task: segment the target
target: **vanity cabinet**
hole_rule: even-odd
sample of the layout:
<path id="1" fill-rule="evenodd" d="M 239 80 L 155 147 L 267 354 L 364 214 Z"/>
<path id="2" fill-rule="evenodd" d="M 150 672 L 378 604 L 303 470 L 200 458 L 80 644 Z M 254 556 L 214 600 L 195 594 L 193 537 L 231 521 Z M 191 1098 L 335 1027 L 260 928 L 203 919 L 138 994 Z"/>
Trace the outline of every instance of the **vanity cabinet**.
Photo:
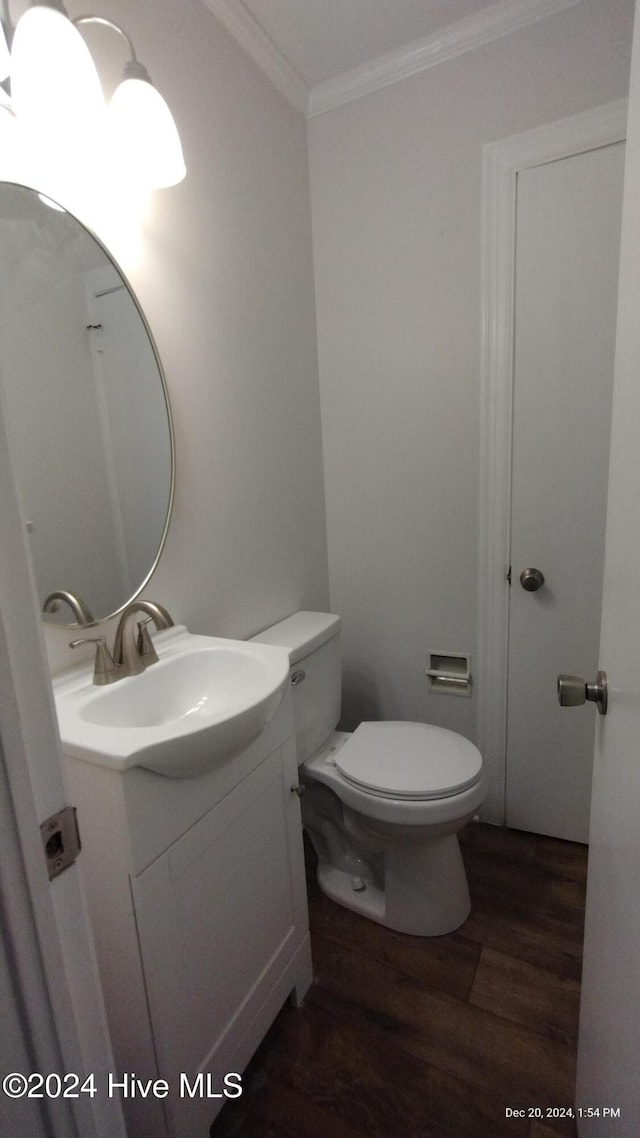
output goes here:
<path id="1" fill-rule="evenodd" d="M 137 768 L 119 773 L 100 765 L 68 758 L 66 762 L 72 800 L 77 807 L 83 848 L 81 858 L 119 1081 L 125 1072 L 141 1082 L 162 1079 L 170 1086 L 167 1097 L 127 1095 L 123 1102 L 130 1138 L 207 1138 L 209 1126 L 226 1100 L 231 1111 L 239 1080 L 224 1081 L 225 1074 L 242 1071 L 288 996 L 300 1002 L 312 978 L 299 799 L 291 789 L 298 779 L 289 690 L 277 714 L 250 747 L 196 779 L 171 779 Z"/>

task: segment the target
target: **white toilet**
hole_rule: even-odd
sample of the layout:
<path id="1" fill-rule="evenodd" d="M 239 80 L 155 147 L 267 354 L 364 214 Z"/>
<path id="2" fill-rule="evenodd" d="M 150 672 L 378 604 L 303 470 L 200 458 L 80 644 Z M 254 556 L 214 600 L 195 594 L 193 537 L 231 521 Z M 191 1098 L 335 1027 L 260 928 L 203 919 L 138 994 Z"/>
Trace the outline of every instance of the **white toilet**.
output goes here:
<path id="1" fill-rule="evenodd" d="M 335 901 L 394 930 L 424 936 L 441 935 L 460 927 L 470 912 L 470 897 L 456 833 L 474 816 L 486 794 L 481 754 L 468 739 L 445 729 L 415 722 L 364 722 L 351 734 L 335 731 L 341 712 L 340 617 L 326 613 L 299 612 L 260 633 L 254 639 L 288 648 L 290 656 L 298 762 L 305 791 L 302 801 L 303 822 L 318 856 L 318 882 L 324 893 Z"/>

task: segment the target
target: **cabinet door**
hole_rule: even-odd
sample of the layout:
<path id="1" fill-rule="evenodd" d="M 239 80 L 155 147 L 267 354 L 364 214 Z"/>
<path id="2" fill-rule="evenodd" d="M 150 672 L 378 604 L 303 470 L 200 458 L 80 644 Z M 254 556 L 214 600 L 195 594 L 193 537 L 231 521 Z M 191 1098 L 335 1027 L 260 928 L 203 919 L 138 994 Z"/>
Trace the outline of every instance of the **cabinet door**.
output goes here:
<path id="1" fill-rule="evenodd" d="M 262 764 L 145 871 L 131 882 L 160 1077 L 170 1082 L 171 1094 L 166 1102 L 174 1135 L 197 1136 L 200 1126 L 213 1120 L 222 1100 L 179 1099 L 179 1075 L 184 1072 L 191 1081 L 198 1072 L 212 1072 L 212 1090 L 223 1091 L 222 1080 L 239 1037 L 243 1036 L 304 938 L 308 928 L 299 803 L 290 788 L 297 775 L 293 745 L 285 745 Z"/>

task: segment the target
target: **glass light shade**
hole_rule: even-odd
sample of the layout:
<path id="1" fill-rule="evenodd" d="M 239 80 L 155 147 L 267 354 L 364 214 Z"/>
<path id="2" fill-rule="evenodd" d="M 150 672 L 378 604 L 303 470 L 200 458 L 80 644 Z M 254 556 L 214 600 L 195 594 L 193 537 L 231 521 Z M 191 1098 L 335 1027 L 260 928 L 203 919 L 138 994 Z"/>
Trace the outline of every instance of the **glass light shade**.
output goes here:
<path id="1" fill-rule="evenodd" d="M 27 10 L 18 22 L 13 39 L 11 92 L 13 105 L 20 122 L 44 137 L 48 134 L 74 136 L 80 142 L 79 132 L 93 129 L 104 112 L 104 100 L 98 74 L 90 53 L 80 34 L 67 17 L 57 10 L 46 6 L 37 6 Z"/>
<path id="2" fill-rule="evenodd" d="M 10 74 L 11 66 L 11 60 L 9 51 L 4 30 L 0 23 L 0 82 L 4 81 Z"/>
<path id="3" fill-rule="evenodd" d="M 110 102 L 109 115 L 113 147 L 123 160 L 130 175 L 134 177 L 143 185 L 150 188 L 163 188 L 177 184 L 186 176 L 186 169 L 178 132 L 172 115 L 165 101 L 149 81 L 136 78 L 127 78 L 116 89 Z"/>

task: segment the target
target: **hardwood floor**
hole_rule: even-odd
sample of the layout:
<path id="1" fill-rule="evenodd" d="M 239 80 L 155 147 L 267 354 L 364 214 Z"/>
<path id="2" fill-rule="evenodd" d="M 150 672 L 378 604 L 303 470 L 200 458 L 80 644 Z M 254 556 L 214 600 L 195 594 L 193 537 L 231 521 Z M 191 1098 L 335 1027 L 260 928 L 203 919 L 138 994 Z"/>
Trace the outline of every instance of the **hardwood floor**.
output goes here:
<path id="1" fill-rule="evenodd" d="M 212 1128 L 212 1138 L 537 1138 L 576 1135 L 574 1121 L 546 1113 L 573 1105 L 587 855 L 586 847 L 525 833 L 471 824 L 460 837 L 472 895 L 472 914 L 458 932 L 429 940 L 395 933 L 334 904 L 320 893 L 310 866 L 309 901 L 315 980 L 302 1009 L 285 1006 L 243 1077 L 243 1098 L 228 1102 Z"/>

